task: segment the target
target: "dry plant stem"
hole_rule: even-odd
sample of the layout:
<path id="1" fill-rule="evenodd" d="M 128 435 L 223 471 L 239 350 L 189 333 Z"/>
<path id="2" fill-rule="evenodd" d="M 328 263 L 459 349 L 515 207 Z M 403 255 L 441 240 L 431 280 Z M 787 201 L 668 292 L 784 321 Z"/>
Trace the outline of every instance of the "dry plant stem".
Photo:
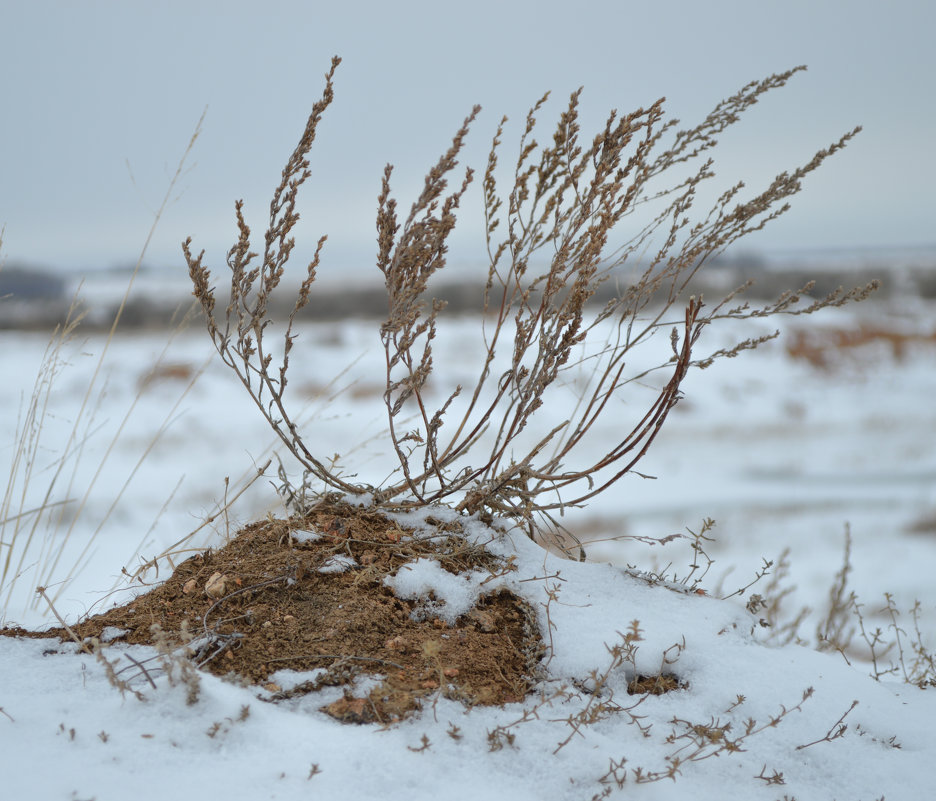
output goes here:
<path id="1" fill-rule="evenodd" d="M 133 270 L 124 294 L 108 333 L 79 413 L 79 419 L 87 407 L 92 389 L 97 384 L 97 380 L 109 347 L 114 337 L 133 285 L 135 278 L 138 273 L 152 238 L 173 195 L 178 181 L 184 173 L 186 163 L 200 134 L 207 109 L 200 117 L 190 140 L 179 162 L 160 205 L 155 214 L 154 219 Z M 90 492 L 101 472 L 107 456 L 105 456 L 94 475 L 74 517 L 76 520 L 87 501 Z M 107 455 L 111 452 L 130 413 L 128 412 L 108 448 Z M 77 424 L 72 434 L 73 439 L 77 431 Z M 71 444 L 69 440 L 66 452 Z M 69 528 L 69 536 L 73 528 Z"/>
<path id="2" fill-rule="evenodd" d="M 19 520 L 44 511 L 48 509 L 57 507 L 72 502 L 67 499 L 62 501 L 49 502 L 47 504 L 24 510 L 0 520 L 0 526 Z"/>
<path id="3" fill-rule="evenodd" d="M 819 650 L 835 649 L 839 651 L 848 662 L 845 653 L 850 644 L 855 632 L 851 621 L 853 604 L 855 597 L 853 592 L 846 593 L 849 575 L 852 569 L 850 558 L 852 541 L 849 523 L 846 525 L 843 564 L 829 592 L 829 609 L 825 618 L 817 628 L 816 636 Z"/>
<path id="4" fill-rule="evenodd" d="M 106 659 L 100 640 L 95 637 L 91 639 L 91 644 L 79 637 L 72 627 L 67 624 L 55 608 L 53 600 L 49 598 L 45 587 L 37 586 L 36 591 L 37 595 L 45 600 L 50 610 L 63 628 L 78 646 L 80 650 L 93 657 L 104 667 L 109 682 L 122 693 L 130 692 L 139 700 L 144 700 L 142 694 L 131 687 L 128 682 L 121 679 L 115 669 L 116 661 L 112 662 Z M 143 666 L 129 655 L 125 654 L 129 660 L 137 665 L 148 680 L 152 686 L 156 687 L 149 674 Z"/>
<path id="5" fill-rule="evenodd" d="M 482 331 L 484 351 L 473 387 L 454 387 L 440 404 L 432 403 L 425 394 L 433 369 L 432 345 L 445 302 L 429 298 L 429 280 L 445 266 L 448 240 L 474 173 L 469 168 L 452 189 L 449 182 L 470 127 L 480 111 L 475 106 L 426 178 L 422 191 L 403 220 L 390 187 L 392 166 L 385 167 L 377 204 L 377 265 L 384 277 L 389 312 L 379 331 L 385 354 L 385 403 L 389 435 L 400 469 L 377 489 L 350 483 L 310 451 L 283 401 L 295 316 L 307 303 L 324 239 L 320 240 L 287 323 L 283 359 L 275 372 L 263 338 L 268 323 L 267 303 L 292 249 L 296 191 L 310 176 L 307 158 L 320 117 L 332 100 L 335 58 L 323 93 L 274 193 L 262 261 L 255 268 L 241 201 L 235 207 L 239 237 L 227 257 L 232 276 L 231 299 L 223 322 L 216 319 L 209 271 L 184 243 L 183 248 L 212 339 L 277 434 L 305 469 L 328 487 L 354 494 L 373 492 L 376 501 L 404 508 L 453 499 L 459 511 L 510 516 L 534 531 L 534 522 L 587 502 L 632 471 L 647 452 L 677 401 L 688 370 L 754 348 L 775 335 L 758 336 L 699 357 L 696 351 L 702 331 L 714 321 L 809 313 L 866 297 L 876 285 L 845 291 L 803 305 L 800 296 L 810 285 L 759 308 L 738 301 L 743 285 L 712 306 L 689 294 L 692 279 L 714 255 L 783 214 L 805 178 L 858 133 L 858 127 L 746 200 L 740 183 L 725 189 L 706 213 L 694 209 L 700 187 L 715 176 L 709 152 L 721 134 L 766 92 L 784 85 L 801 67 L 751 83 L 721 103 L 696 127 L 674 132 L 676 120 L 664 120 L 663 99 L 622 116 L 613 110 L 593 138 L 583 135 L 579 120 L 580 90 L 572 94 L 547 144 L 536 142 L 537 118 L 549 98 L 543 95 L 526 117 L 508 193 L 502 194 L 497 178 L 506 118 L 496 128 L 482 182 L 488 264 Z M 592 451 L 596 420 L 613 413 L 625 387 L 660 370 L 667 374 L 654 398 L 595 459 L 580 463 L 575 457 Z M 589 373 L 568 420 L 543 426 L 541 408 L 562 394 L 565 374 L 581 367 Z M 631 351 L 667 331 L 673 356 L 655 367 L 633 373 L 626 371 Z M 586 308 L 599 286 L 629 268 L 634 279 L 596 314 Z M 510 356 L 507 368 L 494 375 L 495 356 L 507 347 Z M 629 219 L 639 208 L 647 213 L 642 224 Z"/>
<path id="6" fill-rule="evenodd" d="M 661 778 L 672 778 L 677 773 L 680 765 L 686 762 L 696 762 L 726 753 L 742 751 L 741 745 L 748 739 L 770 728 L 775 728 L 792 712 L 801 711 L 804 703 L 812 697 L 814 691 L 811 687 L 803 691 L 800 702 L 789 708 L 781 704 L 780 711 L 762 724 L 752 718 L 745 721 L 743 732 L 733 739 L 727 737 L 732 725 L 713 718 L 708 724 L 693 724 L 689 721 L 673 718 L 671 724 L 683 730 L 678 733 L 676 727 L 666 741 L 675 744 L 682 739 L 687 742 L 666 756 L 670 766 L 667 770 L 656 773 L 651 772 L 635 777 L 638 782 L 655 781 Z"/>
<path id="7" fill-rule="evenodd" d="M 55 595 L 56 600 L 72 577 L 81 571 L 94 541 L 114 512 L 141 466 L 172 423 L 182 403 L 209 365 L 207 360 L 194 372 L 184 388 L 164 417 L 159 427 L 140 454 L 124 480 L 85 546 L 74 560 L 72 566 Z M 139 392 L 134 398 L 123 417 L 83 499 L 82 504 L 86 501 L 105 464 L 136 407 L 141 396 Z M 188 322 L 187 314 L 176 330 L 171 335 L 157 361 L 157 365 L 163 361 L 174 338 Z M 52 563 L 45 568 L 45 575 L 39 578 L 44 581 L 50 581 L 56 570 L 63 551 L 61 548 Z"/>
<path id="8" fill-rule="evenodd" d="M 156 690 L 157 686 L 149 672 L 143 663 L 133 657 L 132 655 L 127 653 L 123 654 L 139 671 L 139 675 L 143 675 L 152 688 L 152 689 Z"/>
<path id="9" fill-rule="evenodd" d="M 325 237 L 319 240 L 313 259 L 308 265 L 286 328 L 282 360 L 277 371 L 271 370 L 273 355 L 267 352 L 264 335 L 271 321 L 267 315 L 269 299 L 279 285 L 285 266 L 295 245 L 291 232 L 299 220 L 296 204 L 299 189 L 311 175 L 307 158 L 323 113 L 334 98 L 332 78 L 340 61 L 336 56 L 326 77 L 326 86 L 322 98 L 314 104 L 301 139 L 288 160 L 270 204 L 269 225 L 264 237 L 264 248 L 259 266 L 253 266 L 259 254 L 251 250 L 251 233 L 243 215 L 243 200 L 234 204 L 239 238 L 228 254 L 227 263 L 231 273 L 230 297 L 223 320 L 215 316 L 215 293 L 208 268 L 203 265 L 204 250 L 195 258 L 190 249 L 191 237 L 182 244 L 196 296 L 205 314 L 209 335 L 223 362 L 233 370 L 271 427 L 290 451 L 308 470 L 329 487 L 352 493 L 362 492 L 359 488 L 342 480 L 308 450 L 284 403 L 290 354 L 295 338 L 293 327 L 296 315 L 308 302 Z"/>
<path id="10" fill-rule="evenodd" d="M 53 600 L 49 598 L 46 592 L 46 588 L 39 585 L 36 589 L 36 594 L 45 600 L 53 614 L 60 624 L 68 633 L 81 650 L 91 655 L 95 655 L 93 651 L 74 631 L 64 620 L 59 614 L 54 606 Z"/>
<path id="11" fill-rule="evenodd" d="M 823 737 L 812 742 L 796 746 L 796 750 L 801 750 L 823 742 L 830 742 L 843 736 L 848 727 L 843 721 L 852 710 L 859 704 L 859 700 L 853 700 L 848 710 L 837 720 Z"/>
<path id="12" fill-rule="evenodd" d="M 400 233 L 395 201 L 390 198 L 391 164 L 385 168 L 378 204 L 378 267 L 384 275 L 388 298 L 388 318 L 380 330 L 386 358 L 386 386 L 384 398 L 387 409 L 391 438 L 405 476 L 406 487 L 421 503 L 423 487 L 410 475 L 409 452 L 405 452 L 404 443 L 411 439 L 426 446 L 421 484 L 425 484 L 424 476 L 432 472 L 441 483 L 445 481 L 435 448 L 434 434 L 449 403 L 460 393 L 458 389 L 430 420 L 421 392 L 432 370 L 431 341 L 436 335 L 435 321 L 444 304 L 434 300 L 428 318 L 422 319 L 422 296 L 432 275 L 445 266 L 446 239 L 455 225 L 455 210 L 472 180 L 473 172 L 468 169 L 458 191 L 442 199 L 447 186 L 445 175 L 456 167 L 457 159 L 470 125 L 481 110 L 477 105 L 454 137 L 452 145 L 426 177 L 423 191 L 412 207 Z M 427 442 L 415 434 L 400 435 L 396 430 L 396 418 L 410 397 L 415 397 L 424 428 L 430 435 Z M 422 353 L 417 356 L 415 349 L 421 341 Z"/>

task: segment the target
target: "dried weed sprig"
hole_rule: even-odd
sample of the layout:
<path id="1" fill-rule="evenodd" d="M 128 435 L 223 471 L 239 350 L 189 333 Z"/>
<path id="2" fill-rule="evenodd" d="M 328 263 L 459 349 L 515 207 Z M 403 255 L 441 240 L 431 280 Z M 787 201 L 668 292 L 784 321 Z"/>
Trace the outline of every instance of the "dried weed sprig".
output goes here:
<path id="1" fill-rule="evenodd" d="M 385 167 L 377 204 L 377 263 L 387 290 L 388 314 L 379 331 L 385 354 L 385 402 L 389 436 L 400 467 L 379 489 L 355 484 L 313 453 L 284 401 L 295 317 L 307 303 L 325 239 L 320 239 L 286 326 L 282 361 L 276 369 L 263 337 L 270 322 L 268 303 L 293 249 L 297 192 L 310 176 L 308 156 L 320 119 L 333 98 L 334 59 L 318 102 L 274 192 L 262 258 L 252 251 L 241 200 L 234 206 L 239 238 L 228 255 L 232 289 L 225 316 L 218 320 L 209 271 L 185 241 L 183 248 L 196 294 L 206 314 L 208 330 L 223 361 L 234 370 L 272 428 L 306 472 L 328 488 L 359 495 L 371 491 L 376 501 L 404 508 L 451 500 L 459 511 L 511 517 L 525 525 L 532 537 L 537 525 L 594 498 L 637 467 L 679 399 L 687 371 L 755 347 L 775 335 L 757 336 L 700 357 L 696 351 L 702 331 L 714 321 L 809 313 L 867 297 L 874 284 L 803 303 L 809 285 L 758 308 L 737 301 L 743 285 L 711 307 L 691 292 L 691 281 L 708 260 L 785 213 L 805 178 L 859 133 L 856 127 L 796 169 L 779 174 L 765 189 L 743 200 L 741 182 L 725 190 L 706 213 L 694 213 L 700 187 L 715 175 L 708 155 L 722 133 L 766 92 L 784 85 L 802 66 L 749 84 L 721 103 L 696 127 L 673 132 L 677 121 L 664 119 L 663 99 L 625 115 L 613 110 L 594 137 L 583 133 L 579 117 L 580 89 L 572 94 L 547 143 L 534 138 L 548 93 L 527 114 L 506 195 L 497 181 L 507 118 L 497 126 L 481 183 L 488 262 L 482 329 L 484 351 L 473 386 L 452 388 L 441 403 L 433 403 L 425 392 L 433 369 L 432 343 L 445 302 L 429 296 L 429 280 L 445 266 L 448 240 L 474 174 L 469 168 L 452 190 L 448 185 L 478 107 L 474 108 L 428 175 L 406 218 L 402 220 L 390 184 L 392 166 Z M 614 413 L 623 388 L 659 371 L 665 374 L 655 398 L 620 424 L 620 438 L 593 448 L 597 418 Z M 586 381 L 567 420 L 543 425 L 544 407 L 567 391 L 565 379 L 573 368 L 586 368 Z M 631 351 L 661 332 L 668 332 L 672 356 L 649 370 L 627 372 Z M 630 279 L 597 313 L 587 307 L 602 283 Z M 510 353 L 507 367 L 495 373 L 495 355 Z M 646 220 L 635 224 L 630 218 L 640 207 L 648 210 Z"/>
<path id="2" fill-rule="evenodd" d="M 227 254 L 227 264 L 231 272 L 230 297 L 223 319 L 215 314 L 216 301 L 210 270 L 203 264 L 204 250 L 194 257 L 189 237 L 182 245 L 196 297 L 205 313 L 208 332 L 223 362 L 233 370 L 273 430 L 307 469 L 329 487 L 359 494 L 359 488 L 346 482 L 308 449 L 284 402 L 290 353 L 295 339 L 293 328 L 296 316 L 308 302 L 326 237 L 320 238 L 313 257 L 307 266 L 284 334 L 282 359 L 277 370 L 272 369 L 273 355 L 267 349 L 265 334 L 271 320 L 267 313 L 270 297 L 279 285 L 295 243 L 292 232 L 299 219 L 296 205 L 299 189 L 311 176 L 308 158 L 323 113 L 334 99 L 333 76 L 341 59 L 335 57 L 327 74 L 324 94 L 314 105 L 301 138 L 286 163 L 270 204 L 268 229 L 265 233 L 262 257 L 251 249 L 251 232 L 244 218 L 242 199 L 234 204 L 239 239 Z"/>
<path id="3" fill-rule="evenodd" d="M 553 753 L 559 753 L 576 735 L 584 736 L 583 729 L 616 714 L 625 714 L 630 725 L 636 725 L 644 737 L 650 737 L 651 725 L 643 722 L 643 717 L 633 711 L 652 694 L 660 694 L 683 686 L 666 669 L 676 663 L 685 647 L 685 642 L 675 643 L 661 654 L 660 668 L 654 677 L 640 677 L 637 670 L 637 653 L 643 638 L 638 620 L 633 620 L 625 633 L 619 632 L 620 642 L 606 647 L 610 657 L 607 665 L 601 670 L 592 670 L 582 688 L 587 697 L 585 705 L 576 712 L 563 719 L 553 721 L 566 723 L 571 731 L 556 747 Z M 614 675 L 622 669 L 631 676 L 625 687 L 629 696 L 638 696 L 638 700 L 622 705 L 615 701 L 615 694 L 611 682 Z"/>
<path id="4" fill-rule="evenodd" d="M 843 562 L 830 587 L 828 609 L 815 628 L 815 637 L 800 636 L 799 630 L 812 611 L 807 606 L 794 611 L 784 610 L 784 603 L 795 591 L 795 585 L 788 584 L 790 569 L 788 548 L 781 554 L 771 577 L 763 591 L 756 609 L 748 609 L 755 614 L 763 609 L 765 618 L 760 624 L 769 632 L 761 639 L 774 645 L 797 644 L 814 646 L 819 651 L 837 651 L 849 665 L 859 662 L 869 663 L 871 677 L 876 680 L 895 678 L 924 689 L 936 686 L 936 652 L 924 639 L 920 626 L 921 604 L 917 600 L 909 612 L 910 624 L 891 593 L 884 592 L 884 606 L 873 611 L 874 618 L 885 624 L 872 627 L 865 605 L 849 587 L 851 568 L 851 528 L 846 524 Z"/>
<path id="5" fill-rule="evenodd" d="M 848 710 L 832 725 L 824 736 L 814 741 L 796 746 L 796 750 L 801 750 L 818 744 L 824 742 L 831 742 L 836 739 L 843 737 L 849 726 L 843 722 L 845 718 L 859 704 L 859 700 L 853 700 Z"/>
<path id="6" fill-rule="evenodd" d="M 675 717 L 670 722 L 673 728 L 666 739 L 667 743 L 678 746 L 666 756 L 667 767 L 658 771 L 645 771 L 637 768 L 632 771 L 636 783 L 654 782 L 664 779 L 675 779 L 682 765 L 691 762 L 697 762 L 724 754 L 736 753 L 743 750 L 742 745 L 749 739 L 769 729 L 779 726 L 784 719 L 794 712 L 801 711 L 803 706 L 815 693 L 811 687 L 803 691 L 801 700 L 791 708 L 781 704 L 780 711 L 762 723 L 752 718 L 744 720 L 741 732 L 732 737 L 733 722 L 712 717 L 707 723 L 695 723 Z"/>

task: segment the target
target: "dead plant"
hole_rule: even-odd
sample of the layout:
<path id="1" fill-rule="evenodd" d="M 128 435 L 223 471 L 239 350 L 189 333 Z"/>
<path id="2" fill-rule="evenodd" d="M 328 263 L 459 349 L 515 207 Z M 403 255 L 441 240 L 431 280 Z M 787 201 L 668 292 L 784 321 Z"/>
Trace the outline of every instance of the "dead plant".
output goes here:
<path id="1" fill-rule="evenodd" d="M 488 263 L 481 330 L 485 351 L 473 386 L 452 388 L 442 403 L 432 403 L 426 388 L 433 371 L 433 343 L 445 301 L 430 297 L 429 281 L 445 266 L 449 238 L 474 175 L 470 168 L 449 188 L 464 141 L 481 108 L 475 106 L 427 177 L 421 193 L 404 218 L 391 191 L 392 166 L 385 168 L 378 197 L 376 263 L 384 278 L 389 312 L 378 333 L 385 353 L 384 398 L 390 442 L 400 467 L 378 488 L 349 480 L 314 450 L 311 434 L 300 430 L 285 398 L 297 316 L 309 300 L 326 237 L 320 239 L 286 322 L 281 357 L 274 365 L 275 344 L 268 343 L 269 305 L 293 249 L 297 192 L 310 176 L 308 156 L 324 111 L 332 101 L 337 56 L 325 78 L 325 88 L 273 194 L 262 253 L 253 251 L 241 199 L 235 205 L 238 238 L 226 257 L 231 276 L 229 302 L 223 315 L 216 312 L 216 296 L 203 251 L 195 256 L 188 238 L 182 248 L 214 345 L 305 473 L 331 489 L 358 496 L 371 492 L 376 502 L 405 508 L 449 500 L 460 511 L 512 517 L 533 532 L 536 525 L 605 491 L 637 466 L 679 400 L 687 371 L 755 347 L 777 334 L 747 339 L 725 349 L 699 355 L 697 349 L 703 330 L 715 321 L 810 313 L 867 297 L 877 283 L 811 300 L 801 298 L 813 285 L 782 294 L 776 301 L 756 308 L 738 300 L 746 284 L 711 306 L 692 293 L 691 281 L 705 264 L 738 240 L 782 215 L 805 177 L 859 133 L 857 127 L 794 170 L 780 173 L 765 189 L 743 200 L 741 182 L 724 191 L 706 213 L 694 214 L 699 188 L 715 176 L 709 152 L 723 132 L 766 92 L 784 85 L 802 66 L 749 84 L 721 103 L 696 127 L 675 131 L 677 120 L 665 120 L 662 99 L 626 115 L 611 111 L 604 126 L 591 138 L 582 134 L 579 118 L 580 90 L 573 93 L 547 145 L 533 138 L 547 94 L 528 112 L 507 194 L 497 182 L 506 118 L 496 128 L 482 181 Z M 648 405 L 622 419 L 619 439 L 595 446 L 597 418 L 617 414 L 623 388 L 656 372 L 665 375 Z M 559 425 L 544 425 L 542 408 L 563 398 L 565 379 L 574 367 L 587 370 L 587 384 Z M 627 370 L 632 352 L 660 333 L 668 334 L 671 354 L 650 370 Z M 613 278 L 622 288 L 599 310 L 588 306 L 599 287 Z M 505 370 L 494 359 L 506 350 L 511 354 Z"/>

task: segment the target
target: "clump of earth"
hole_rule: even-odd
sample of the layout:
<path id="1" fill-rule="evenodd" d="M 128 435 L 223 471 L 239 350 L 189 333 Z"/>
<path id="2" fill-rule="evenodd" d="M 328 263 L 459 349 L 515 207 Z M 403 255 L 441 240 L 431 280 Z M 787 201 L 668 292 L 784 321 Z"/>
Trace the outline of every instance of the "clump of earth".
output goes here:
<path id="1" fill-rule="evenodd" d="M 465 535 L 458 519 L 426 519 L 417 531 L 374 510 L 329 499 L 302 516 L 256 522 L 245 527 L 223 547 L 196 555 L 178 565 L 169 579 L 131 601 L 68 627 L 41 632 L 41 636 L 115 643 L 154 645 L 205 671 L 261 687 L 265 698 L 276 701 L 314 692 L 326 686 L 344 687 L 344 697 L 322 708 L 341 721 L 392 723 L 419 709 L 429 699 L 444 696 L 470 705 L 498 705 L 522 700 L 542 674 L 543 644 L 535 612 L 525 600 L 501 586 L 485 593 L 483 572 L 493 579 L 512 571 L 512 561 L 495 555 Z M 470 608 L 453 617 L 432 593 L 410 598 L 395 590 L 396 582 L 418 563 L 482 586 Z M 311 676 L 285 689 L 276 681 L 287 670 Z M 7 629 L 0 634 L 39 636 L 36 632 Z M 147 664 L 140 663 L 137 678 L 150 679 Z"/>

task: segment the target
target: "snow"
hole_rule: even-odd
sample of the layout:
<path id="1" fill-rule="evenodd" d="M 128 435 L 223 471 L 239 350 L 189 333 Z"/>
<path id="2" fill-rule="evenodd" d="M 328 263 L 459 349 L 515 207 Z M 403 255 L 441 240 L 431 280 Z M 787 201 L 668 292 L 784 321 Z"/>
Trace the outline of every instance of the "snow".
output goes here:
<path id="1" fill-rule="evenodd" d="M 188 706 L 184 689 L 158 677 L 154 690 L 140 677 L 133 683 L 146 700 L 120 696 L 94 658 L 75 649 L 40 640 L 7 640 L 0 649 L 0 668 L 4 677 L 0 741 L 6 764 L 5 791 L 11 798 L 161 799 L 183 793 L 247 799 L 308 797 L 405 798 L 434 796 L 470 799 L 494 797 L 568 799 L 590 798 L 605 787 L 597 780 L 624 757 L 629 770 L 661 771 L 684 742 L 667 739 L 686 730 L 675 718 L 693 725 L 732 726 L 726 736 L 737 737 L 750 717 L 761 727 L 785 709 L 792 710 L 777 724 L 746 738 L 741 752 L 683 764 L 677 779 L 637 786 L 629 776 L 626 791 L 644 798 L 754 798 L 765 792 L 760 774 L 783 773 L 783 791 L 801 798 L 923 798 L 929 786 L 936 744 L 930 733 L 936 706 L 936 692 L 870 679 L 862 666 L 848 666 L 842 658 L 797 646 L 772 648 L 756 642 L 754 618 L 739 604 L 651 586 L 614 565 L 570 562 L 551 556 L 521 536 L 500 535 L 491 548 L 515 554 L 517 570 L 500 579 L 549 618 L 553 648 L 542 693 L 566 692 L 520 723 L 537 698 L 499 708 L 466 708 L 440 697 L 415 718 L 390 728 L 343 725 L 318 709 L 341 696 L 338 688 L 286 703 L 268 704 L 262 691 L 203 674 L 198 702 Z M 688 688 L 643 700 L 632 710 L 650 736 L 643 736 L 626 712 L 607 713 L 575 734 L 566 720 L 587 708 L 594 671 L 603 672 L 632 619 L 640 621 L 636 671 L 658 672 L 664 652 Z M 465 590 L 425 564 L 412 571 L 452 610 L 465 603 Z M 637 704 L 639 697 L 625 695 L 632 665 L 612 669 L 602 693 L 622 706 Z M 141 661 L 152 655 L 149 649 L 114 645 L 105 653 L 111 661 L 126 653 Z M 844 736 L 822 742 L 855 700 Z M 500 727 L 515 739 L 492 752 L 489 734 Z M 473 536 L 490 540 L 490 532 L 477 523 Z M 416 583 L 406 578 L 397 591 L 412 592 Z"/>
<path id="2" fill-rule="evenodd" d="M 290 532 L 290 536 L 295 542 L 300 543 L 313 542 L 318 540 L 322 537 L 321 533 L 311 530 L 295 529 Z"/>
<path id="3" fill-rule="evenodd" d="M 343 555 L 337 555 L 328 558 L 318 570 L 318 572 L 327 574 L 344 572 L 357 564 L 356 560 L 351 557 Z"/>
<path id="4" fill-rule="evenodd" d="M 482 584 L 488 574 L 454 576 L 426 558 L 400 571 L 388 584 L 400 597 L 422 598 L 434 614 L 451 619 L 469 609 L 480 594 L 505 587 L 525 598 L 536 611 L 549 650 L 542 687 L 522 703 L 470 710 L 439 697 L 412 720 L 388 728 L 342 725 L 319 709 L 342 696 L 339 687 L 274 705 L 268 692 L 203 674 L 198 702 L 188 705 L 185 688 L 154 668 L 155 689 L 139 674 L 132 685 L 146 700 L 116 691 L 96 658 L 51 640 L 0 640 L 0 740 L 4 798 L 159 800 L 182 794 L 236 799 L 363 798 L 444 798 L 589 799 L 611 787 L 610 797 L 729 799 L 919 799 L 931 796 L 936 689 L 921 690 L 892 676 L 876 682 L 867 663 L 804 645 L 776 646 L 746 606 L 749 594 L 718 600 L 751 580 L 761 564 L 789 548 L 788 613 L 810 606 L 800 634 L 811 641 L 842 559 L 846 522 L 852 537 L 850 588 L 856 591 L 872 626 L 891 636 L 887 617 L 875 614 L 889 591 L 904 614 L 920 599 L 923 641 L 936 643 L 936 598 L 932 592 L 936 539 L 924 524 L 936 514 L 936 406 L 936 349 L 912 346 L 902 360 L 871 350 L 826 372 L 788 357 L 780 341 L 689 376 L 685 395 L 639 469 L 657 479 L 628 478 L 563 523 L 601 542 L 585 543 L 590 561 L 580 564 L 548 554 L 518 531 L 470 521 L 469 534 L 497 553 L 515 555 L 515 569 Z M 32 592 L 42 582 L 68 620 L 130 597 L 122 571 L 162 552 L 211 515 L 215 518 L 186 547 L 200 549 L 271 511 L 277 515 L 275 470 L 251 486 L 225 516 L 218 510 L 270 456 L 273 443 L 249 400 L 213 356 L 203 332 L 188 332 L 173 340 L 165 359 L 205 371 L 191 387 L 169 380 L 138 389 L 167 344 L 159 334 L 128 334 L 112 342 L 105 367 L 106 391 L 91 413 L 80 408 L 102 342 L 96 335 L 74 342 L 52 390 L 43 441 L 22 509 L 39 504 L 58 458 L 78 466 L 58 497 L 70 500 L 60 526 L 37 530 L 28 549 L 8 546 L 14 568 L 2 588 L 3 620 L 35 627 L 50 625 L 48 609 Z M 380 355 L 373 326 L 304 326 L 293 356 L 295 399 L 318 448 L 375 485 L 390 472 L 394 455 L 381 442 Z M 2 331 L 0 353 L 8 379 L 0 387 L 3 409 L 22 409 L 48 337 Z M 749 719 L 757 722 L 739 751 L 681 763 L 676 779 L 637 785 L 633 770 L 665 771 L 673 755 L 689 756 L 687 726 L 724 727 L 729 739 L 741 736 Z M 816 325 L 853 326 L 864 320 L 928 329 L 933 309 L 901 300 L 782 324 L 785 330 Z M 442 388 L 471 376 L 478 340 L 475 323 L 455 319 L 433 346 Z M 680 583 L 693 556 L 686 533 L 708 516 L 718 520 L 705 551 L 716 560 L 697 595 Z M 625 693 L 635 673 L 657 674 L 662 666 L 687 684 L 684 689 L 642 699 Z M 104 653 L 133 675 L 132 662 L 155 657 L 152 649 L 111 644 Z M 5 463 L 14 452 L 16 415 L 7 415 L 0 430 Z M 413 526 L 455 514 L 425 509 L 399 521 Z M 60 447 L 80 419 L 81 449 L 63 455 Z M 287 688 L 311 677 L 282 671 L 273 680 Z M 614 411 L 623 417 L 640 406 L 642 388 Z M 589 692 L 611 664 L 598 707 Z M 714 350 L 737 332 L 725 330 L 704 341 Z M 612 778 L 622 758 L 628 779 L 620 791 Z M 672 579 L 649 584 L 639 571 L 656 571 Z M 615 661 L 614 647 L 630 643 L 629 658 Z M 298 359 L 301 346 L 316 355 L 305 367 Z"/>
<path id="5" fill-rule="evenodd" d="M 478 600 L 482 583 L 490 576 L 482 571 L 473 571 L 469 574 L 455 575 L 446 571 L 437 561 L 427 558 L 421 558 L 410 564 L 403 565 L 395 575 L 387 577 L 384 582 L 399 598 L 410 600 L 422 598 L 426 599 L 418 610 L 420 619 L 439 617 L 452 625 L 458 617 L 468 613 Z"/>

